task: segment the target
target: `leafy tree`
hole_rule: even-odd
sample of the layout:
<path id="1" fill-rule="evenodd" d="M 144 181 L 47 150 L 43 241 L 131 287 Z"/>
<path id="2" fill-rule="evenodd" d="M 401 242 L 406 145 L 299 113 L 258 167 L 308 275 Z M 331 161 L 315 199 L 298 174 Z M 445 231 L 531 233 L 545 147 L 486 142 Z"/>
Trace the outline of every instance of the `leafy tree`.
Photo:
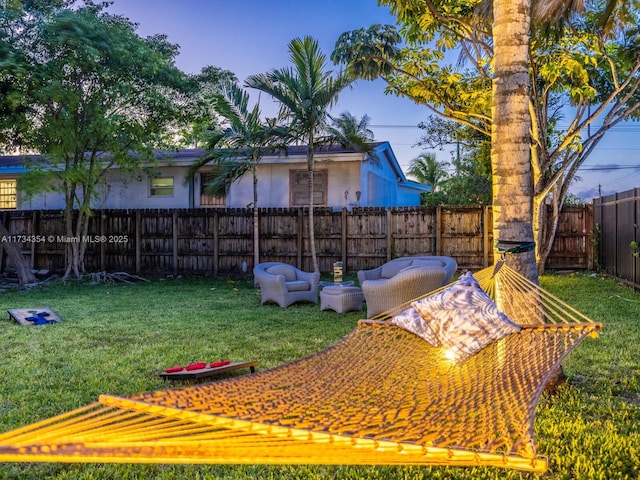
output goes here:
<path id="1" fill-rule="evenodd" d="M 439 191 L 439 195 L 423 195 L 426 205 L 487 205 L 492 203 L 490 141 L 486 136 L 469 127 L 438 117 L 431 116 L 428 122 L 421 122 L 418 126 L 426 132 L 418 141 L 418 145 L 432 149 L 441 149 L 447 146 L 454 146 L 456 151 L 452 155 L 451 165 L 455 169 L 442 184 Z"/>
<path id="2" fill-rule="evenodd" d="M 91 202 L 97 195 L 107 173 L 115 167 L 125 174 L 140 169 L 143 162 L 153 160 L 152 149 L 157 145 L 170 122 L 179 117 L 178 101 L 187 88 L 185 77 L 174 65 L 177 48 L 160 35 L 144 39 L 135 34 L 135 26 L 125 18 L 104 13 L 105 4 L 95 5 L 88 2 L 77 9 L 58 9 L 45 16 L 21 16 L 20 21 L 28 24 L 29 35 L 16 36 L 12 43 L 28 64 L 28 76 L 14 89 L 28 110 L 24 115 L 27 121 L 15 123 L 24 148 L 40 152 L 44 161 L 34 160 L 30 170 L 21 180 L 21 189 L 31 194 L 53 191 L 63 194 L 65 199 L 65 232 L 68 237 L 82 240 L 87 233 L 91 214 Z M 84 241 L 66 243 L 67 261 L 65 277 L 73 276 L 78 278 L 85 272 L 84 255 L 87 245 Z"/>
<path id="3" fill-rule="evenodd" d="M 27 114 L 28 110 L 24 97 L 24 92 L 21 88 L 29 75 L 29 64 L 25 55 L 21 48 L 25 40 L 32 32 L 34 26 L 25 21 L 26 18 L 41 18 L 53 9 L 68 2 L 57 0 L 43 0 L 39 2 L 22 2 L 18 0 L 11 0 L 4 3 L 0 11 L 0 150 L 7 150 L 12 151 L 14 146 L 21 143 L 21 134 L 24 126 L 28 124 Z M 36 282 L 36 278 L 29 264 L 21 254 L 22 247 L 13 242 L 5 242 L 5 249 L 17 273 L 20 285 Z M 0 235 L 4 238 L 10 238 L 10 234 L 4 225 L 0 223 Z"/>
<path id="4" fill-rule="evenodd" d="M 177 130 L 178 146 L 185 148 L 200 148 L 206 145 L 210 132 L 220 127 L 212 98 L 220 93 L 226 84 L 237 83 L 237 77 L 232 72 L 213 66 L 205 66 L 199 74 L 189 76 L 192 87 L 192 93 L 185 99 L 184 114 L 185 120 L 181 125 L 169 131 Z"/>
<path id="5" fill-rule="evenodd" d="M 319 271 L 315 242 L 314 213 L 314 154 L 321 146 L 346 142 L 352 143 L 358 139 L 336 138 L 337 129 L 331 130 L 329 110 L 336 102 L 341 91 L 350 86 L 353 80 L 341 73 L 335 76 L 327 68 L 326 56 L 320 51 L 317 41 L 309 36 L 302 38 L 297 38 L 288 43 L 292 67 L 273 70 L 265 74 L 252 75 L 246 80 L 245 86 L 263 91 L 276 99 L 281 105 L 280 118 L 288 123 L 291 139 L 307 146 L 307 162 L 309 197 L 309 238 L 314 272 Z M 366 142 L 360 142 L 359 147 L 366 148 Z"/>
<path id="6" fill-rule="evenodd" d="M 590 1 L 583 16 L 571 15 L 573 3 L 560 1 L 498 0 L 490 2 L 447 0 L 416 5 L 384 0 L 400 20 L 402 36 L 392 27 L 379 25 L 343 34 L 333 55 L 334 61 L 347 62 L 347 73 L 365 78 L 383 77 L 387 82 L 389 92 L 409 97 L 437 114 L 474 129 L 492 139 L 493 193 L 497 215 L 494 219 L 494 235 L 505 240 L 526 240 L 530 237 L 528 223 L 533 224 L 539 266 L 542 270 L 556 229 L 545 230 L 545 200 L 553 193 L 554 221 L 576 171 L 610 128 L 623 120 L 637 116 L 638 62 L 637 41 L 638 2 Z M 523 263 L 519 269 L 534 279 L 533 260 L 518 254 Z M 462 53 L 462 60 L 449 64 L 445 52 L 454 50 Z M 566 130 L 557 128 L 561 115 L 573 115 Z M 477 14 L 488 5 L 491 16 L 485 22 Z M 570 28 L 560 28 L 551 21 L 570 22 Z M 534 198 L 533 207 L 529 210 L 527 198 Z M 569 104 L 573 106 L 569 111 L 561 106 Z"/>
<path id="7" fill-rule="evenodd" d="M 226 122 L 226 127 L 213 131 L 207 145 L 208 152 L 190 167 L 187 175 L 192 178 L 205 164 L 214 163 L 217 173 L 204 192 L 218 196 L 226 194 L 230 185 L 248 173 L 253 177 L 253 223 L 254 265 L 259 264 L 259 223 L 258 200 L 258 182 L 257 169 L 262 157 L 278 150 L 284 150 L 288 133 L 285 128 L 277 126 L 274 120 L 263 121 L 258 103 L 249 111 L 249 96 L 241 87 L 234 83 L 227 83 L 220 92 L 213 95 L 213 108 Z"/>

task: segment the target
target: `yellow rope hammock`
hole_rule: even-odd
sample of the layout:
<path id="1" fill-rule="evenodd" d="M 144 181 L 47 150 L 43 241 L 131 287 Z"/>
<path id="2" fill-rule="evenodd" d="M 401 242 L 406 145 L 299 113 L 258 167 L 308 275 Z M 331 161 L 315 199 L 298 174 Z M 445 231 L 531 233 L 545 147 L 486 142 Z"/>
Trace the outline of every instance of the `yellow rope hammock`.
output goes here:
<path id="1" fill-rule="evenodd" d="M 547 469 L 547 459 L 537 456 L 533 438 L 534 411 L 546 383 L 568 353 L 588 335 L 595 335 L 602 324 L 595 323 L 505 266 L 493 278 L 493 267 L 474 275 L 488 292 L 497 279 L 507 297 L 520 300 L 510 315 L 524 328 L 483 349 L 460 365 L 445 360 L 442 351 L 409 332 L 380 320 L 362 320 L 353 332 L 334 345 L 314 355 L 263 372 L 212 383 L 140 394 L 127 398 L 103 395 L 92 405 L 0 435 L 0 461 L 159 463 L 273 464 L 373 464 L 494 466 L 541 472 Z M 545 323 L 523 321 L 518 312 L 533 315 L 539 319 L 543 311 Z"/>

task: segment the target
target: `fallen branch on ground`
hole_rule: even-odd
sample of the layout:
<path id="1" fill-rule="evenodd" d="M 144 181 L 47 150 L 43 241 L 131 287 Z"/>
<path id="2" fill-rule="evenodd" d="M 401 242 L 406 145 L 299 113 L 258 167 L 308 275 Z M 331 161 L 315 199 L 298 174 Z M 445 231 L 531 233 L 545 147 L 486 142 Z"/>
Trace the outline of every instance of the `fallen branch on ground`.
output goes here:
<path id="1" fill-rule="evenodd" d="M 96 272 L 88 274 L 90 276 L 92 283 L 107 283 L 111 284 L 120 282 L 122 283 L 133 284 L 137 282 L 148 282 L 148 280 L 142 277 L 124 272 L 108 272 L 105 271 L 101 272 Z"/>

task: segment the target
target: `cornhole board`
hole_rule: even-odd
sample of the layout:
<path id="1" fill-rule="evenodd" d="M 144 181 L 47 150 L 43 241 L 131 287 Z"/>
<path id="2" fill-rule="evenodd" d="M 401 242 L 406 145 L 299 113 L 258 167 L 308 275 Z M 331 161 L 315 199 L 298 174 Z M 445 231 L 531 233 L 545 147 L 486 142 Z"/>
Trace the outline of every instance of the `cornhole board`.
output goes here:
<path id="1" fill-rule="evenodd" d="M 257 361 L 239 361 L 235 362 L 232 362 L 226 365 L 218 367 L 207 367 L 190 371 L 184 370 L 177 372 L 161 372 L 157 374 L 165 380 L 175 380 L 196 379 L 208 377 L 244 368 L 249 368 L 251 373 L 255 373 L 255 368 L 259 362 Z"/>
<path id="2" fill-rule="evenodd" d="M 43 318 L 53 321 L 57 323 L 61 323 L 62 321 L 58 315 L 49 307 L 32 307 L 28 308 L 24 308 L 12 309 L 7 310 L 9 316 L 20 324 L 26 326 L 35 324 L 31 321 L 27 321 L 26 318 L 30 317 L 37 313 L 47 313 L 49 314 Z"/>

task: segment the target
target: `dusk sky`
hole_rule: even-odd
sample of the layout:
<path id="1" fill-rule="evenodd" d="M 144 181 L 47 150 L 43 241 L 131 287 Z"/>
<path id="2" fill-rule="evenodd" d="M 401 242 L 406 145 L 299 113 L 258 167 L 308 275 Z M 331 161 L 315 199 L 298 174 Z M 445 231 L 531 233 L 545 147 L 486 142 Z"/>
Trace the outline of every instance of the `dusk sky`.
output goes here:
<path id="1" fill-rule="evenodd" d="M 233 71 L 241 82 L 249 75 L 289 66 L 287 45 L 293 38 L 311 35 L 317 39 L 323 52 L 329 57 L 340 34 L 346 31 L 379 23 L 396 23 L 386 7 L 378 7 L 376 0 L 228 0 L 114 0 L 109 12 L 124 15 L 139 24 L 138 33 L 142 36 L 165 33 L 171 42 L 181 45 L 177 64 L 184 72 L 197 73 L 203 66 L 212 65 Z M 371 119 L 372 128 L 377 141 L 389 141 L 402 168 L 406 171 L 412 159 L 424 151 L 415 145 L 421 133 L 416 124 L 428 118 L 428 110 L 407 99 L 384 94 L 385 84 L 382 80 L 371 82 L 361 80 L 341 95 L 339 103 L 331 111 L 336 115 L 347 111 L 359 118 L 366 113 Z M 611 130 L 580 172 L 581 182 L 574 182 L 572 192 L 588 200 L 595 196 L 618 192 L 640 186 L 639 136 L 640 123 L 628 123 Z M 262 94 L 260 102 L 262 112 L 272 116 L 277 108 L 271 99 Z M 448 152 L 432 151 L 441 162 L 451 160 Z M 252 99 L 257 100 L 259 91 L 248 90 Z M 340 69 L 329 61 L 330 68 L 336 70 Z"/>

